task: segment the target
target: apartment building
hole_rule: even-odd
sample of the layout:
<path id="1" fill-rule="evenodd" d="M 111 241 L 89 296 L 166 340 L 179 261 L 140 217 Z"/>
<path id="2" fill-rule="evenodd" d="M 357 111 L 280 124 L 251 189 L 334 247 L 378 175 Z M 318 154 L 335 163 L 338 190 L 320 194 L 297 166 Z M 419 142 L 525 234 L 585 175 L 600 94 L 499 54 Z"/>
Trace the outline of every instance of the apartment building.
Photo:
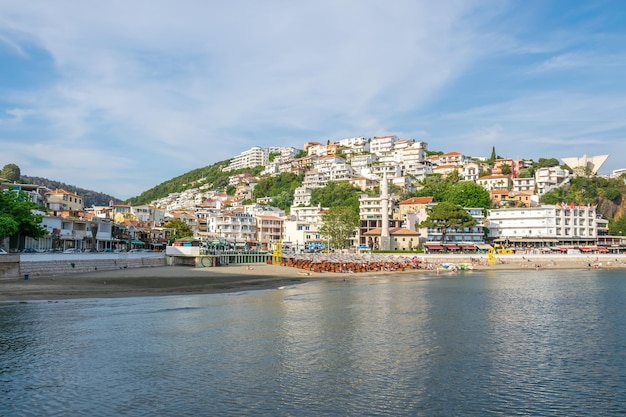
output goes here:
<path id="1" fill-rule="evenodd" d="M 374 137 L 370 142 L 370 151 L 378 155 L 382 155 L 388 153 L 392 151 L 394 147 L 394 143 L 398 140 L 397 136 L 393 135 L 392 136 Z"/>
<path id="2" fill-rule="evenodd" d="M 339 146 L 343 148 L 346 155 L 355 155 L 370 152 L 370 147 L 369 140 L 364 137 L 358 137 L 354 138 L 350 138 L 341 140 L 338 143 Z"/>
<path id="3" fill-rule="evenodd" d="M 356 155 L 350 158 L 350 163 L 352 167 L 353 171 L 355 175 L 363 175 L 363 172 L 371 172 L 370 168 L 372 164 L 378 161 L 378 156 L 374 154 L 363 154 L 361 155 Z"/>
<path id="4" fill-rule="evenodd" d="M 400 149 L 396 149 L 396 155 L 402 170 L 403 175 L 411 175 L 419 179 L 423 178 L 432 172 L 432 168 L 430 162 L 428 162 L 425 156 L 425 152 L 427 148 L 427 143 L 419 141 L 413 141 L 406 146 Z"/>
<path id="5" fill-rule="evenodd" d="M 462 168 L 459 172 L 460 177 L 462 180 L 476 182 L 480 177 L 480 176 L 484 171 L 484 166 L 473 162 L 470 162 L 462 167 Z"/>
<path id="6" fill-rule="evenodd" d="M 533 194 L 535 190 L 536 186 L 535 177 L 522 178 L 518 177 L 516 178 L 512 178 L 512 190 L 515 192 L 525 192 Z"/>
<path id="7" fill-rule="evenodd" d="M 292 245 L 296 250 L 306 250 L 322 248 L 324 245 L 319 230 L 323 224 L 322 216 L 327 209 L 318 206 L 313 207 L 292 207 L 289 218 L 285 221 L 285 237 Z"/>
<path id="8" fill-rule="evenodd" d="M 329 156 L 321 157 L 314 162 L 314 166 L 319 176 L 323 178 L 325 182 L 332 181 L 347 181 L 354 176 L 352 167 L 342 158 L 337 156 Z"/>
<path id="9" fill-rule="evenodd" d="M 559 167 L 546 167 L 536 170 L 535 173 L 536 193 L 540 196 L 554 189 L 559 187 L 568 182 L 571 178 L 571 174 L 567 171 L 564 170 Z"/>
<path id="10" fill-rule="evenodd" d="M 256 227 L 257 235 L 256 239 L 259 243 L 262 250 L 271 250 L 274 243 L 278 242 L 283 240 L 284 230 L 284 219 L 278 216 L 258 215 L 256 217 Z"/>
<path id="11" fill-rule="evenodd" d="M 471 161 L 468 157 L 458 152 L 450 152 L 440 155 L 433 155 L 428 158 L 432 163 L 432 164 L 436 166 L 443 165 L 449 165 L 462 166 Z"/>
<path id="12" fill-rule="evenodd" d="M 425 249 L 429 252 L 435 252 L 444 250 L 454 252 L 465 251 L 469 251 L 486 248 L 484 237 L 485 235 L 484 230 L 485 218 L 482 208 L 465 208 L 469 215 L 476 220 L 476 225 L 459 229 L 428 228 L 427 231 L 427 240 L 424 244 Z"/>
<path id="13" fill-rule="evenodd" d="M 240 213 L 219 213 L 215 219 L 215 226 L 217 235 L 224 238 L 226 242 L 238 248 L 243 248 L 249 245 L 255 245 L 257 236 L 256 219 L 252 214 Z"/>
<path id="14" fill-rule="evenodd" d="M 226 172 L 246 168 L 252 168 L 258 166 L 266 165 L 269 161 L 270 148 L 263 148 L 256 146 L 248 150 L 243 152 L 232 159 L 228 166 L 222 170 Z"/>
<path id="15" fill-rule="evenodd" d="M 545 246 L 568 245 L 595 245 L 598 234 L 598 228 L 596 210 L 595 206 L 577 206 L 573 204 L 562 204 L 557 205 L 544 205 L 537 207 L 498 209 L 489 210 L 488 217 L 490 238 L 495 242 L 513 246 Z"/>

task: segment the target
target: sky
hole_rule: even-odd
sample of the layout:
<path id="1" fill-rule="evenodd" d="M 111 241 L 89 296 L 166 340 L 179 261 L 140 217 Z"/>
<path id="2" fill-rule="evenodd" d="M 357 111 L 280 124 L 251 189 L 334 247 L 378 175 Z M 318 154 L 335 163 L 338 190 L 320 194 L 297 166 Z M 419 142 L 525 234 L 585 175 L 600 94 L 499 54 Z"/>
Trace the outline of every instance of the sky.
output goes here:
<path id="1" fill-rule="evenodd" d="M 625 1 L 539 0 L 318 0 L 313 2 L 293 0 L 186 0 L 32 1 L 0 0 L 0 166 L 17 163 L 23 175 L 42 177 L 127 199 L 181 174 L 227 159 L 253 147 L 292 146 L 301 150 L 305 142 L 391 135 L 428 142 L 429 150 L 490 157 L 493 146 L 501 157 L 532 159 L 610 155 L 600 171 L 601 175 L 626 166 L 626 7 Z"/>

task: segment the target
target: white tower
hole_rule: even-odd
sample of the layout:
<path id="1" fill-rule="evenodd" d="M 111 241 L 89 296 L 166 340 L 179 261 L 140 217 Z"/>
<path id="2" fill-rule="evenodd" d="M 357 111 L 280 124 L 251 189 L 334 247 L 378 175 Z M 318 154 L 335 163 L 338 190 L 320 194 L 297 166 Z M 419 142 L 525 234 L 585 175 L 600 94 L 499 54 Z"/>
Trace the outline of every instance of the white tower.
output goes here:
<path id="1" fill-rule="evenodd" d="M 381 241 L 380 250 L 391 250 L 391 245 L 389 229 L 389 205 L 388 184 L 386 175 L 385 171 L 381 184 L 381 199 L 382 221 Z"/>

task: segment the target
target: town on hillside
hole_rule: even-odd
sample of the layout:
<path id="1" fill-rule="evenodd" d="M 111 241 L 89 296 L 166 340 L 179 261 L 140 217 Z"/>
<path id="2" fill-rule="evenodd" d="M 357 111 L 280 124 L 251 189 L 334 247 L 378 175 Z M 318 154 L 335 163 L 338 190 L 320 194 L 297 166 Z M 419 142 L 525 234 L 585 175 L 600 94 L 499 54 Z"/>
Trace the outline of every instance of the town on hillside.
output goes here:
<path id="1" fill-rule="evenodd" d="M 223 171 L 229 173 L 228 186 L 217 189 L 211 184 L 205 184 L 141 205 L 118 204 L 84 207 L 82 197 L 63 189 L 51 190 L 38 185 L 13 183 L 0 179 L 1 188 L 26 192 L 35 203 L 44 208 L 42 224 L 48 235 L 35 239 L 28 236 L 0 241 L 0 245 L 13 252 L 74 251 L 110 252 L 131 250 L 161 251 L 184 231 L 206 247 L 218 249 L 271 251 L 278 242 L 284 250 L 298 253 L 340 249 L 353 251 L 374 250 L 468 253 L 486 251 L 493 248 L 502 252 L 548 253 L 554 252 L 622 253 L 626 248 L 626 237 L 609 235 L 608 220 L 598 213 L 596 203 L 566 201 L 548 205 L 540 202 L 542 196 L 568 183 L 578 176 L 595 176 L 609 155 L 562 158 L 563 164 L 537 167 L 530 161 L 496 157 L 478 158 L 455 152 L 429 152 L 425 142 L 391 136 L 369 138 L 357 137 L 328 143 L 306 142 L 302 150 L 290 147 L 254 147 L 233 157 Z M 467 226 L 452 227 L 427 221 L 439 202 L 434 196 L 402 198 L 423 188 L 424 180 L 435 177 L 444 178 L 455 175 L 458 181 L 479 185 L 490 197 L 489 207 L 462 207 L 471 219 Z M 329 236 L 323 233 L 324 216 L 330 209 L 311 202 L 314 190 L 343 181 L 360 190 L 359 221 L 343 247 L 332 246 Z M 303 177 L 302 183 L 294 190 L 288 209 L 273 206 L 274 197 L 255 198 L 255 185 L 264 177 L 281 175 L 292 172 Z M 243 169 L 263 167 L 259 175 L 241 173 Z M 625 170 L 614 171 L 611 177 L 624 179 Z"/>

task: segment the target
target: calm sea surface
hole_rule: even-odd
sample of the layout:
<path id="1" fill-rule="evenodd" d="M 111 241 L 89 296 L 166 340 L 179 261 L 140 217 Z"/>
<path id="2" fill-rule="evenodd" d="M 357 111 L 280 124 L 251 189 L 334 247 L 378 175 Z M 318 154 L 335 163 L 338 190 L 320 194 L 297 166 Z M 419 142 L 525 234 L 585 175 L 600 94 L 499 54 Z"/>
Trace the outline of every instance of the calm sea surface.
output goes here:
<path id="1" fill-rule="evenodd" d="M 626 413 L 626 274 L 622 271 L 546 271 L 474 272 L 455 275 L 403 275 L 394 277 L 349 279 L 344 282 L 312 282 L 280 289 L 226 294 L 116 299 L 98 299 L 0 304 L 0 416 L 363 416 L 367 415 L 470 416 L 602 416 Z"/>

